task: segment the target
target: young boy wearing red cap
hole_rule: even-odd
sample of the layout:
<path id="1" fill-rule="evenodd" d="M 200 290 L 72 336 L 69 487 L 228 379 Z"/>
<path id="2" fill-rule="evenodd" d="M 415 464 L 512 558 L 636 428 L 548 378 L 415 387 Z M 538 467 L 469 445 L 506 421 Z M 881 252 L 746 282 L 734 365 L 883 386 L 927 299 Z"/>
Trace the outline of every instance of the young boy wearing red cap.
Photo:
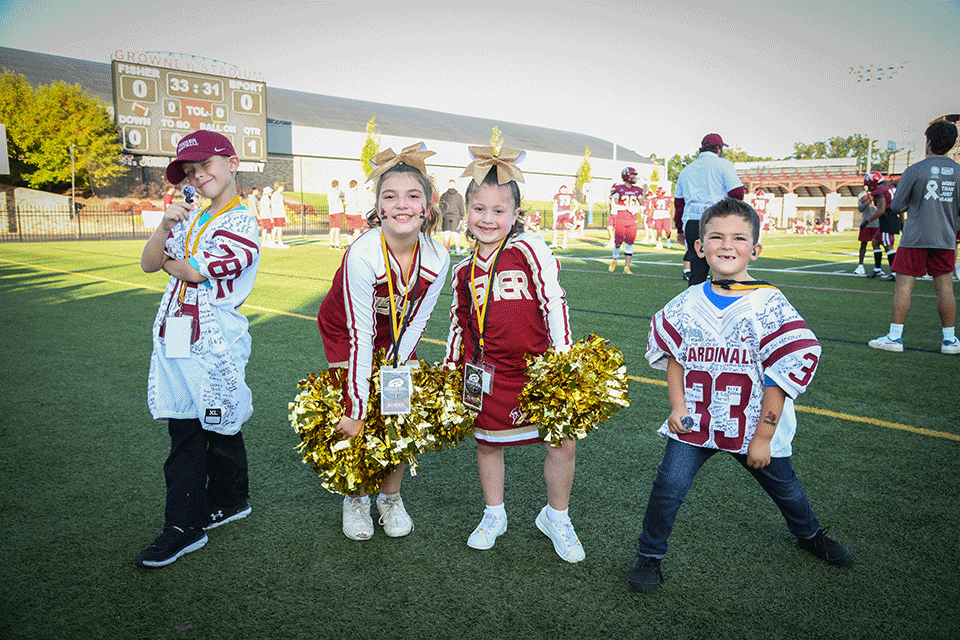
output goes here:
<path id="1" fill-rule="evenodd" d="M 251 291 L 258 271 L 260 251 L 256 219 L 240 201 L 234 176 L 240 164 L 230 140 L 220 134 L 202 129 L 181 139 L 176 158 L 167 166 L 166 177 L 175 186 L 186 180 L 196 193 L 210 200 L 210 206 L 203 210 L 195 209 L 191 197 L 168 206 L 158 227 L 145 244 L 140 267 L 148 274 L 161 270 L 170 275 L 153 327 L 153 346 L 148 385 L 148 405 L 155 420 L 167 420 L 171 443 L 170 453 L 164 465 L 166 484 L 165 526 L 160 536 L 134 559 L 138 566 L 163 567 L 207 543 L 206 530 L 249 515 L 247 458 L 240 427 L 252 415 L 252 397 L 243 377 L 251 346 L 247 319 L 238 310 Z"/>

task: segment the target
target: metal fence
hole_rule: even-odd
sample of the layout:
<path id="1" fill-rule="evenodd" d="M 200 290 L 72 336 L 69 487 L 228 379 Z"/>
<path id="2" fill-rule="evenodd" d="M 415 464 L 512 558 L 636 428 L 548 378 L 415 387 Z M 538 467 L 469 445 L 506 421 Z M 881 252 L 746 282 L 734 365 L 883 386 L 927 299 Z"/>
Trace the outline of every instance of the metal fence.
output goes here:
<path id="1" fill-rule="evenodd" d="M 0 242 L 58 241 L 69 240 L 98 240 L 147 239 L 156 227 L 163 212 L 142 209 L 138 206 L 126 209 L 111 207 L 80 207 L 71 215 L 69 207 L 44 207 L 24 205 L 0 211 L 4 223 L 0 232 Z M 288 205 L 288 219 L 284 236 L 306 236 L 326 234 L 329 230 L 327 213 L 304 212 Z"/>

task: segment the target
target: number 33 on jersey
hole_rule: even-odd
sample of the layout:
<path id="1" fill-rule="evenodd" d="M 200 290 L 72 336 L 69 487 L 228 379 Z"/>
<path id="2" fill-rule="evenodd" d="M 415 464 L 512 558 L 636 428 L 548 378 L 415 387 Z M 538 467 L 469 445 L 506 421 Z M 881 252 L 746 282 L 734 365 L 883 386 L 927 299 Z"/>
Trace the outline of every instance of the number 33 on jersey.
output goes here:
<path id="1" fill-rule="evenodd" d="M 670 433 L 665 422 L 659 433 L 696 445 L 745 454 L 758 424 L 765 383 L 767 377 L 787 393 L 786 403 L 771 446 L 773 457 L 789 456 L 797 424 L 792 399 L 807 389 L 819 362 L 821 346 L 800 315 L 776 288 L 756 289 L 721 310 L 709 299 L 700 285 L 682 292 L 653 317 L 649 331 L 646 358 L 653 368 L 665 369 L 670 356 L 684 367 L 684 390 L 686 407 L 695 420 L 694 432 L 679 436 Z"/>

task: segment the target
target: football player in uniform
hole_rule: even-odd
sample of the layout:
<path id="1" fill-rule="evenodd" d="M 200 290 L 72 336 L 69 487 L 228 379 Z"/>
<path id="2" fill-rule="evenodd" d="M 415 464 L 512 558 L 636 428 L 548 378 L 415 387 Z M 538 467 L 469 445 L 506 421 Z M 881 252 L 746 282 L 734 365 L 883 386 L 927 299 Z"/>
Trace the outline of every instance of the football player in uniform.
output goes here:
<path id="1" fill-rule="evenodd" d="M 644 202 L 643 188 L 636 184 L 637 178 L 637 171 L 632 167 L 625 167 L 621 173 L 622 183 L 617 184 L 612 187 L 610 197 L 611 212 L 615 212 L 614 225 L 614 236 L 613 259 L 609 267 L 610 273 L 616 270 L 621 245 L 624 245 L 624 273 L 631 274 L 630 268 L 638 227 L 637 216 L 641 213 Z"/>
<path id="2" fill-rule="evenodd" d="M 573 191 L 569 189 L 566 185 L 561 185 L 558 192 L 554 197 L 553 210 L 554 221 L 553 232 L 553 240 L 551 244 L 551 248 L 557 248 L 558 230 L 562 230 L 563 234 L 562 248 L 566 249 L 568 245 L 568 232 L 575 227 L 575 217 L 574 212 L 577 206 Z"/>
<path id="3" fill-rule="evenodd" d="M 672 219 L 669 208 L 669 198 L 662 187 L 658 187 L 655 197 L 653 199 L 653 225 L 656 235 L 656 249 L 662 249 L 664 237 L 668 249 L 672 248 L 671 231 L 672 233 Z"/>
<path id="4" fill-rule="evenodd" d="M 656 238 L 653 228 L 654 196 L 654 192 L 649 188 L 644 195 L 644 205 L 642 208 L 642 221 L 645 233 L 642 243 L 646 244 L 653 243 Z"/>
<path id="5" fill-rule="evenodd" d="M 524 231 L 528 233 L 539 233 L 542 222 L 542 214 L 538 211 L 532 211 L 524 215 Z"/>
<path id="6" fill-rule="evenodd" d="M 872 198 L 876 211 L 868 222 L 879 220 L 879 229 L 872 242 L 875 266 L 873 272 L 869 277 L 879 277 L 883 280 L 894 281 L 895 277 L 892 272 L 884 276 L 882 269 L 883 252 L 880 247 L 885 251 L 891 268 L 895 257 L 894 236 L 899 234 L 902 223 L 902 216 L 894 213 L 888 209 L 892 201 L 892 185 L 883 185 L 884 179 L 882 174 L 878 171 L 872 171 L 865 176 L 864 182 Z"/>

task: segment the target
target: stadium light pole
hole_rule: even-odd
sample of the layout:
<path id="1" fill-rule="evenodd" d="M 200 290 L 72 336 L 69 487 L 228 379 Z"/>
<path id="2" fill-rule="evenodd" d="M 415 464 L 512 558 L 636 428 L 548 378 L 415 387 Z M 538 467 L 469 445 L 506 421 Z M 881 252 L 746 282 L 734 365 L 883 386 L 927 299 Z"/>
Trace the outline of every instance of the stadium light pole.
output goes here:
<path id="1" fill-rule="evenodd" d="M 893 79 L 899 74 L 904 71 L 908 64 L 908 60 L 898 64 L 870 64 L 865 67 L 861 65 L 849 68 L 849 74 L 854 77 L 857 83 L 863 83 L 865 86 L 874 87 Z M 872 165 L 872 135 L 868 134 L 868 146 L 865 173 L 870 173 Z"/>

